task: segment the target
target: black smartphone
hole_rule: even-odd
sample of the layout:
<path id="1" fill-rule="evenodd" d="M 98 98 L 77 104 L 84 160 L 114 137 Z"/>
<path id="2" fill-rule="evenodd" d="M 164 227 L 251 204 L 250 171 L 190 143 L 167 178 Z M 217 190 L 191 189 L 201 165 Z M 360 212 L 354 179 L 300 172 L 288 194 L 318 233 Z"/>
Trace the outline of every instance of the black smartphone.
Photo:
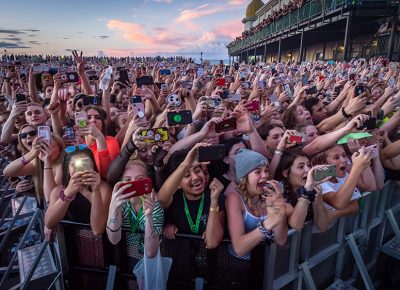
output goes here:
<path id="1" fill-rule="evenodd" d="M 127 85 L 128 85 L 129 81 L 129 78 L 127 70 L 123 70 L 125 69 L 119 71 L 119 81 L 124 84 Z"/>
<path id="2" fill-rule="evenodd" d="M 235 63 L 234 66 L 234 68 L 236 71 L 239 70 L 239 63 Z"/>
<path id="3" fill-rule="evenodd" d="M 137 86 L 149 85 L 153 85 L 154 83 L 153 77 L 151 76 L 144 76 L 142 77 L 136 78 L 136 82 Z"/>
<path id="4" fill-rule="evenodd" d="M 142 99 L 141 96 L 132 96 L 131 101 L 131 103 L 142 103 Z"/>
<path id="5" fill-rule="evenodd" d="M 17 94 L 16 96 L 16 100 L 17 104 L 19 102 L 25 102 L 27 100 L 25 94 Z"/>
<path id="6" fill-rule="evenodd" d="M 333 165 L 328 165 L 326 169 L 319 170 L 315 170 L 314 175 L 314 179 L 315 181 L 319 181 L 323 179 L 328 176 L 333 177 L 337 176 L 336 169 L 336 165 L 332 164 Z"/>
<path id="7" fill-rule="evenodd" d="M 317 93 L 317 89 L 316 86 L 314 86 L 310 88 L 305 90 L 306 94 L 311 95 L 312 95 Z"/>
<path id="8" fill-rule="evenodd" d="M 198 161 L 201 162 L 211 161 L 222 160 L 225 156 L 225 145 L 221 144 L 216 144 L 218 145 L 213 145 L 205 147 L 199 147 L 198 150 Z"/>
<path id="9" fill-rule="evenodd" d="M 364 122 L 362 126 L 357 128 L 357 130 L 361 130 L 366 128 L 368 130 L 373 130 L 377 128 L 377 118 L 371 116 L 371 114 L 369 111 L 369 119 Z"/>
<path id="10" fill-rule="evenodd" d="M 192 119 L 192 114 L 190 110 L 182 110 L 184 111 L 174 112 L 168 112 L 167 115 L 167 124 L 170 126 L 184 125 L 191 124 L 193 120 Z"/>
<path id="11" fill-rule="evenodd" d="M 334 92 L 338 95 L 339 95 L 341 91 L 341 87 L 339 86 L 338 86 L 334 88 Z"/>
<path id="12" fill-rule="evenodd" d="M 101 106 L 102 102 L 102 98 L 97 96 L 90 96 L 84 95 L 82 99 L 83 101 L 83 105 L 85 106 L 92 105 L 96 105 Z"/>
<path id="13" fill-rule="evenodd" d="M 355 89 L 355 96 L 358 96 L 365 92 L 365 88 L 364 84 L 360 84 L 356 86 Z"/>
<path id="14" fill-rule="evenodd" d="M 215 132 L 218 133 L 234 130 L 238 127 L 237 126 L 236 118 L 230 118 L 223 120 L 221 123 L 215 124 Z"/>
<path id="15" fill-rule="evenodd" d="M 159 71 L 160 73 L 160 75 L 171 75 L 171 70 L 169 69 L 163 69 Z"/>

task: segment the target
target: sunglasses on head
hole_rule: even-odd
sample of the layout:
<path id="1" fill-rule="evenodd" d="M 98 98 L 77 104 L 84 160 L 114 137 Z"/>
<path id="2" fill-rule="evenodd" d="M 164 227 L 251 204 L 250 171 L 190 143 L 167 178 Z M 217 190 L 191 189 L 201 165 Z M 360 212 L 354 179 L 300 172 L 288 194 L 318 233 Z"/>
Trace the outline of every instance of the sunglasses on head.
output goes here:
<path id="1" fill-rule="evenodd" d="M 35 137 L 37 135 L 37 131 L 35 130 L 33 131 L 32 131 L 21 133 L 19 135 L 21 139 L 25 139 L 29 136 L 28 135 L 32 137 Z"/>
<path id="2" fill-rule="evenodd" d="M 89 147 L 85 144 L 80 144 L 76 146 L 69 146 L 65 148 L 65 152 L 68 153 L 72 153 L 74 152 L 83 150 L 88 148 Z"/>

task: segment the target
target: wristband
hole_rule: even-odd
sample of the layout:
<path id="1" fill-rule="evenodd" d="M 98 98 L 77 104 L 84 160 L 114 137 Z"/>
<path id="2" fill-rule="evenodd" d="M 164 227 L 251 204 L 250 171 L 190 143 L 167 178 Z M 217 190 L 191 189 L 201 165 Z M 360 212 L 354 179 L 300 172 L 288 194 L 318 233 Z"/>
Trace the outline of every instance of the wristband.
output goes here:
<path id="1" fill-rule="evenodd" d="M 273 241 L 274 239 L 274 232 L 273 230 L 269 230 L 264 227 L 263 222 L 264 221 L 263 219 L 259 219 L 257 223 L 257 225 L 259 229 L 260 232 L 264 235 L 265 239 Z"/>
<path id="2" fill-rule="evenodd" d="M 27 162 L 24 156 L 22 156 L 21 161 L 21 163 L 24 165 L 22 166 L 26 166 L 29 162 Z"/>
<path id="3" fill-rule="evenodd" d="M 107 224 L 106 228 L 111 232 L 117 232 L 121 230 L 122 226 L 122 225 L 117 229 L 113 230 L 115 229 L 111 229 Z"/>
<path id="4" fill-rule="evenodd" d="M 345 111 L 345 109 L 343 106 L 341 111 L 343 115 L 346 119 L 350 119 L 352 117 L 351 114 L 347 114 Z"/>
<path id="5" fill-rule="evenodd" d="M 302 197 L 309 200 L 311 202 L 313 202 L 314 201 L 316 192 L 313 190 L 307 191 L 304 187 L 300 187 L 296 192 L 298 198 L 301 197 Z"/>
<path id="6" fill-rule="evenodd" d="M 274 154 L 282 156 L 283 155 L 283 151 L 279 149 L 276 149 L 274 152 Z"/>
<path id="7" fill-rule="evenodd" d="M 65 190 L 60 190 L 59 194 L 57 195 L 59 195 L 59 199 L 60 199 L 65 202 L 71 202 L 75 199 L 75 195 L 72 197 L 65 196 L 64 191 Z"/>

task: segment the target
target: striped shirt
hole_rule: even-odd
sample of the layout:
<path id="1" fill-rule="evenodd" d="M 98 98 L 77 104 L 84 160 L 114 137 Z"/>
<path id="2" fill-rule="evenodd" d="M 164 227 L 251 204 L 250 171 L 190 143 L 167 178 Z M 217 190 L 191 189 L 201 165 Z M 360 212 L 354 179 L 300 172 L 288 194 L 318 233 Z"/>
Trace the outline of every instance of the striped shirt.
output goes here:
<path id="1" fill-rule="evenodd" d="M 132 233 L 131 227 L 130 223 L 136 221 L 137 214 L 130 202 L 129 201 L 122 205 L 123 215 L 122 229 L 126 230 L 127 241 L 128 245 L 138 245 L 143 254 L 144 242 L 144 235 L 146 222 L 146 218 L 144 214 L 140 218 L 137 229 L 136 229 L 135 233 Z M 153 224 L 155 232 L 160 236 L 162 232 L 162 229 L 164 221 L 164 212 L 160 205 L 156 200 L 152 215 L 153 217 Z"/>

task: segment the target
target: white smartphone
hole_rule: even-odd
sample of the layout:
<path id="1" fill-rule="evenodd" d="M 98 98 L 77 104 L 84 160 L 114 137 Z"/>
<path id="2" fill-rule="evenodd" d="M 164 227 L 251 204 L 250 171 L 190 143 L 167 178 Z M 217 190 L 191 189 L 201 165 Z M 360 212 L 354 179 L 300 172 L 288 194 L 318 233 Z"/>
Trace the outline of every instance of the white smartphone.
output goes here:
<path id="1" fill-rule="evenodd" d="M 43 137 L 45 141 L 49 144 L 51 144 L 51 130 L 49 126 L 39 126 L 38 129 L 38 137 Z"/>

